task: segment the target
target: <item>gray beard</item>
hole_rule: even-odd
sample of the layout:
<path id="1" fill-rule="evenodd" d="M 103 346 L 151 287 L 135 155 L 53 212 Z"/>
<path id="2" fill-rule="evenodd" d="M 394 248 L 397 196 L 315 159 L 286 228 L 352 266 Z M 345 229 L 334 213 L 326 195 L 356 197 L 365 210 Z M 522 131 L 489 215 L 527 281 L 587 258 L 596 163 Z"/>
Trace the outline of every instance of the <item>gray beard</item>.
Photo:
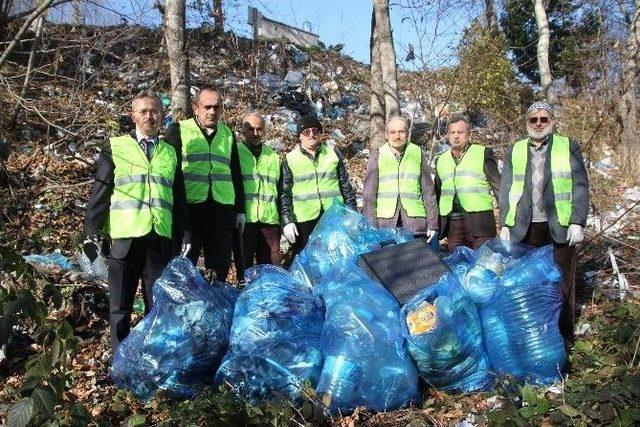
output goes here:
<path id="1" fill-rule="evenodd" d="M 534 129 L 529 125 L 527 125 L 527 131 L 530 138 L 536 140 L 541 140 L 545 138 L 552 133 L 554 127 L 550 126 L 549 126 L 542 131 L 539 132 Z"/>

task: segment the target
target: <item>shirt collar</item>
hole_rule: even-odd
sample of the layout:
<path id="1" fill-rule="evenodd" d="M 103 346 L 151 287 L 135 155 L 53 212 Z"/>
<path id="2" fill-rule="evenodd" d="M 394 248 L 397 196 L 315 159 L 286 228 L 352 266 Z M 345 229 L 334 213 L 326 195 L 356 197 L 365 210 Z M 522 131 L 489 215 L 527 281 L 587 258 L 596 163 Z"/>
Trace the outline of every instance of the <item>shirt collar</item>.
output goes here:
<path id="1" fill-rule="evenodd" d="M 210 128 L 204 127 L 199 121 L 197 117 L 195 117 L 195 120 L 199 127 L 202 129 L 206 136 L 210 136 L 214 133 L 216 132 L 217 126 Z"/>
<path id="2" fill-rule="evenodd" d="M 542 150 L 548 144 L 551 139 L 552 134 L 550 134 L 545 137 L 539 147 L 533 144 L 533 141 L 531 137 L 529 137 L 529 144 L 531 148 L 538 150 Z"/>
<path id="3" fill-rule="evenodd" d="M 143 139 L 153 144 L 157 141 L 158 137 L 157 136 L 151 137 L 147 136 L 142 133 L 137 129 L 136 128 L 135 135 L 136 139 L 139 144 Z"/>

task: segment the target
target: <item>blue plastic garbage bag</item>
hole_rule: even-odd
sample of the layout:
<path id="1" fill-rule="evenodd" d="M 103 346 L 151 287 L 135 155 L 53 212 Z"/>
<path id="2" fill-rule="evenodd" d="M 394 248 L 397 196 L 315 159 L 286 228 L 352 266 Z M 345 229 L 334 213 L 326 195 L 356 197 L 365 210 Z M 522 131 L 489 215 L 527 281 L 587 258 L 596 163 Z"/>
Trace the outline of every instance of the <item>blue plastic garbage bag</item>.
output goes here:
<path id="1" fill-rule="evenodd" d="M 361 254 L 379 249 L 382 242 L 394 241 L 399 244 L 413 239 L 413 235 L 410 231 L 403 229 L 375 228 L 368 219 L 361 214 L 335 199 L 333 204 L 322 216 L 309 238 L 307 245 L 295 258 L 289 270 L 306 284 L 314 287 L 330 274 L 344 270 L 352 270 L 356 267 L 357 257 Z"/>
<path id="2" fill-rule="evenodd" d="M 126 388 L 143 399 L 151 398 L 158 390 L 164 390 L 171 398 L 185 398 L 193 396 L 201 387 L 213 384 L 216 370 L 227 347 L 237 290 L 223 283 L 212 285 L 206 282 L 194 265 L 186 257 L 176 257 L 171 261 L 153 287 L 153 308 L 117 347 L 110 374 L 117 387 Z"/>
<path id="3" fill-rule="evenodd" d="M 452 392 L 469 392 L 486 389 L 490 386 L 492 379 L 490 372 L 489 361 L 483 345 L 482 328 L 477 308 L 464 292 L 454 273 L 448 273 L 433 285 L 422 290 L 402 307 L 403 323 L 403 331 L 407 339 L 409 350 L 419 369 L 421 376 L 430 386 Z"/>
<path id="4" fill-rule="evenodd" d="M 24 256 L 25 261 L 37 267 L 48 268 L 58 268 L 62 270 L 72 270 L 78 266 L 73 263 L 65 256 L 57 252 L 52 253 L 44 254 L 33 254 Z"/>
<path id="5" fill-rule="evenodd" d="M 452 255 L 444 260 L 452 269 L 461 283 L 466 295 L 478 306 L 482 325 L 485 348 L 493 371 L 499 374 L 508 374 L 540 385 L 552 382 L 560 378 L 565 356 L 564 344 L 558 328 L 558 319 L 562 303 L 562 295 L 560 287 L 560 272 L 553 259 L 553 248 L 549 246 L 536 249 L 522 244 L 515 244 L 493 239 L 474 251 L 467 248 L 457 248 Z"/>
<path id="6" fill-rule="evenodd" d="M 305 285 L 284 269 L 270 265 L 262 265 L 249 269 L 246 273 L 248 284 L 238 297 L 230 337 L 230 347 L 216 375 L 216 382 L 228 382 L 242 395 L 251 399 L 269 397 L 275 392 L 281 393 L 294 400 L 299 397 L 304 382 L 309 380 L 314 387 L 317 383 L 323 361 L 320 343 L 320 336 L 323 320 L 323 302 Z"/>
<path id="7" fill-rule="evenodd" d="M 558 327 L 558 321 L 562 304 L 562 295 L 560 287 L 561 274 L 553 259 L 553 246 L 546 246 L 532 251 L 527 255 L 521 258 L 507 270 L 501 278 L 500 285 L 489 301 L 480 307 L 484 331 L 485 344 L 493 369 L 498 373 L 510 374 L 538 385 L 548 384 L 560 379 L 562 370 L 566 358 L 564 343 Z"/>
<path id="8" fill-rule="evenodd" d="M 399 408 L 417 400 L 419 396 L 417 371 L 408 353 L 401 329 L 401 313 L 397 300 L 381 285 L 371 280 L 357 266 L 351 266 L 328 277 L 313 290 L 322 297 L 326 307 L 325 320 L 322 332 L 322 339 L 325 361 L 317 389 L 332 412 L 348 412 L 360 405 L 378 411 L 386 411 Z"/>

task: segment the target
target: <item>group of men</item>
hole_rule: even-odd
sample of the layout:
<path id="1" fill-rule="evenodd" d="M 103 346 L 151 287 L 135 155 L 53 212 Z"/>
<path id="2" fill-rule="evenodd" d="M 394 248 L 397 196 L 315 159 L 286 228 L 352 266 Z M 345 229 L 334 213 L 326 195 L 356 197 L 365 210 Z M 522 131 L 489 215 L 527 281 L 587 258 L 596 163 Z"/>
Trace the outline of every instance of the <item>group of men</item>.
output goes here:
<path id="1" fill-rule="evenodd" d="M 95 184 L 87 208 L 84 233 L 91 238 L 100 233 L 111 238 L 107 264 L 110 295 L 110 329 L 113 348 L 128 335 L 137 283 L 142 280 L 146 312 L 152 307 L 152 286 L 172 256 L 182 253 L 196 264 L 203 251 L 205 271 L 213 278 L 226 280 L 233 253 L 238 279 L 243 279 L 244 269 L 257 263 L 280 265 L 281 261 L 280 234 L 291 243 L 294 255 L 303 249 L 323 212 L 337 199 L 356 210 L 356 198 L 342 153 L 324 142 L 322 125 L 315 116 L 303 116 L 297 121 L 297 145 L 283 157 L 263 143 L 264 121 L 259 114 L 249 113 L 242 122 L 242 141 L 236 143 L 233 131 L 219 120 L 222 106 L 221 94 L 210 88 L 202 88 L 193 99 L 194 117 L 174 124 L 161 136 L 162 104 L 153 93 L 142 93 L 133 99 L 130 112 L 136 128 L 132 134 L 111 138 L 99 157 Z M 470 121 L 462 115 L 450 119 L 447 134 L 451 149 L 436 158 L 434 181 L 427 157 L 419 146 L 409 142 L 407 122 L 399 116 L 387 120 L 385 144 L 371 153 L 364 182 L 363 214 L 380 227 L 404 227 L 429 240 L 436 250 L 440 238 L 446 237 L 449 251 L 462 244 L 475 248 L 495 236 L 494 198 L 498 200 L 502 239 L 539 246 L 553 243 L 555 258 L 563 273 L 563 292 L 565 300 L 560 326 L 566 338 L 573 332 L 575 273 L 574 245 L 581 240 L 588 207 L 588 191 L 586 174 L 578 145 L 567 138 L 553 134 L 554 118 L 551 105 L 535 102 L 527 112 L 528 137 L 515 143 L 505 155 L 502 179 L 492 149 L 470 142 Z"/>

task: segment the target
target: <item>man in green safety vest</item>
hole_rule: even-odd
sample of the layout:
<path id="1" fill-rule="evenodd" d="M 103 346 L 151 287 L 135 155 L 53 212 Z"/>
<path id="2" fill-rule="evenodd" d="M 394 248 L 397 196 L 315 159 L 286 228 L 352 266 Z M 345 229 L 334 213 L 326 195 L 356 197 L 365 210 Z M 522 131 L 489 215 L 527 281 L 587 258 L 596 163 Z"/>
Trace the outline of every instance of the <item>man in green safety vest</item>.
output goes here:
<path id="1" fill-rule="evenodd" d="M 499 198 L 501 227 L 500 238 L 513 242 L 523 242 L 537 247 L 553 243 L 555 261 L 562 271 L 562 289 L 564 300 L 559 322 L 560 330 L 566 340 L 572 339 L 575 314 L 575 245 L 583 240 L 583 229 L 586 223 L 589 204 L 588 179 L 579 145 L 576 141 L 553 133 L 554 117 L 552 105 L 542 102 L 536 102 L 529 107 L 526 117 L 528 137 L 515 142 L 505 154 Z"/>
<path id="2" fill-rule="evenodd" d="M 451 149 L 438 156 L 436 163 L 435 189 L 438 197 L 441 237 L 447 236 L 448 251 L 453 251 L 457 246 L 464 245 L 475 249 L 488 240 L 496 236 L 496 226 L 493 211 L 493 199 L 491 193 L 497 197 L 499 191 L 500 175 L 492 149 L 476 144 L 470 144 L 470 120 L 465 116 L 460 115 L 451 117 L 447 129 L 447 136 Z"/>
<path id="3" fill-rule="evenodd" d="M 282 190 L 280 198 L 281 220 L 283 227 L 283 234 L 288 241 L 293 244 L 293 251 L 296 255 L 306 246 L 309 237 L 323 212 L 327 210 L 336 198 L 353 209 L 357 209 L 355 193 L 350 183 L 343 157 L 336 147 L 330 147 L 322 141 L 322 126 L 316 117 L 308 115 L 300 118 L 297 124 L 297 132 L 300 142 L 292 151 L 288 153 L 282 163 Z"/>
<path id="4" fill-rule="evenodd" d="M 202 251 L 204 251 L 204 264 L 209 273 L 215 273 L 216 280 L 225 281 L 230 267 L 234 228 L 241 233 L 246 219 L 244 211 L 245 207 L 243 184 L 237 145 L 230 127 L 218 121 L 222 108 L 222 99 L 218 92 L 210 88 L 203 88 L 195 95 L 192 105 L 195 117 L 174 124 L 167 131 L 167 141 L 182 153 L 182 168 L 184 175 L 187 203 L 193 235 L 192 249 L 187 256 L 196 265 Z"/>
<path id="5" fill-rule="evenodd" d="M 237 274 L 239 280 L 244 279 L 244 270 L 256 264 L 269 264 L 280 265 L 281 261 L 280 246 L 280 219 L 278 201 L 279 191 L 281 183 L 280 159 L 278 153 L 261 142 L 264 130 L 264 122 L 261 116 L 255 113 L 249 113 L 243 120 L 242 131 L 245 140 L 238 144 L 239 154 L 245 193 L 245 213 L 247 221 L 242 236 L 236 233 L 234 245 L 234 255 Z"/>
<path id="6" fill-rule="evenodd" d="M 180 168 L 180 154 L 158 134 L 163 117 L 161 101 L 150 92 L 145 92 L 133 98 L 131 116 L 136 126 L 134 134 L 111 138 L 101 153 L 97 163 L 97 173 L 91 196 L 87 206 L 83 233 L 92 241 L 102 232 L 112 240 L 107 262 L 110 305 L 110 324 L 111 342 L 114 349 L 129 334 L 131 314 L 138 282 L 142 278 L 145 315 L 152 307 L 152 286 L 173 255 L 172 238 L 182 240 L 182 253 L 189 252 L 190 238 L 182 172 Z M 172 233 L 174 221 L 181 223 L 181 237 Z"/>
<path id="7" fill-rule="evenodd" d="M 406 119 L 395 115 L 387 121 L 386 130 L 387 142 L 371 154 L 368 162 L 363 191 L 363 214 L 379 227 L 405 227 L 417 235 L 425 236 L 434 250 L 438 251 L 438 219 L 436 197 L 428 160 L 419 146 L 409 142 Z"/>

